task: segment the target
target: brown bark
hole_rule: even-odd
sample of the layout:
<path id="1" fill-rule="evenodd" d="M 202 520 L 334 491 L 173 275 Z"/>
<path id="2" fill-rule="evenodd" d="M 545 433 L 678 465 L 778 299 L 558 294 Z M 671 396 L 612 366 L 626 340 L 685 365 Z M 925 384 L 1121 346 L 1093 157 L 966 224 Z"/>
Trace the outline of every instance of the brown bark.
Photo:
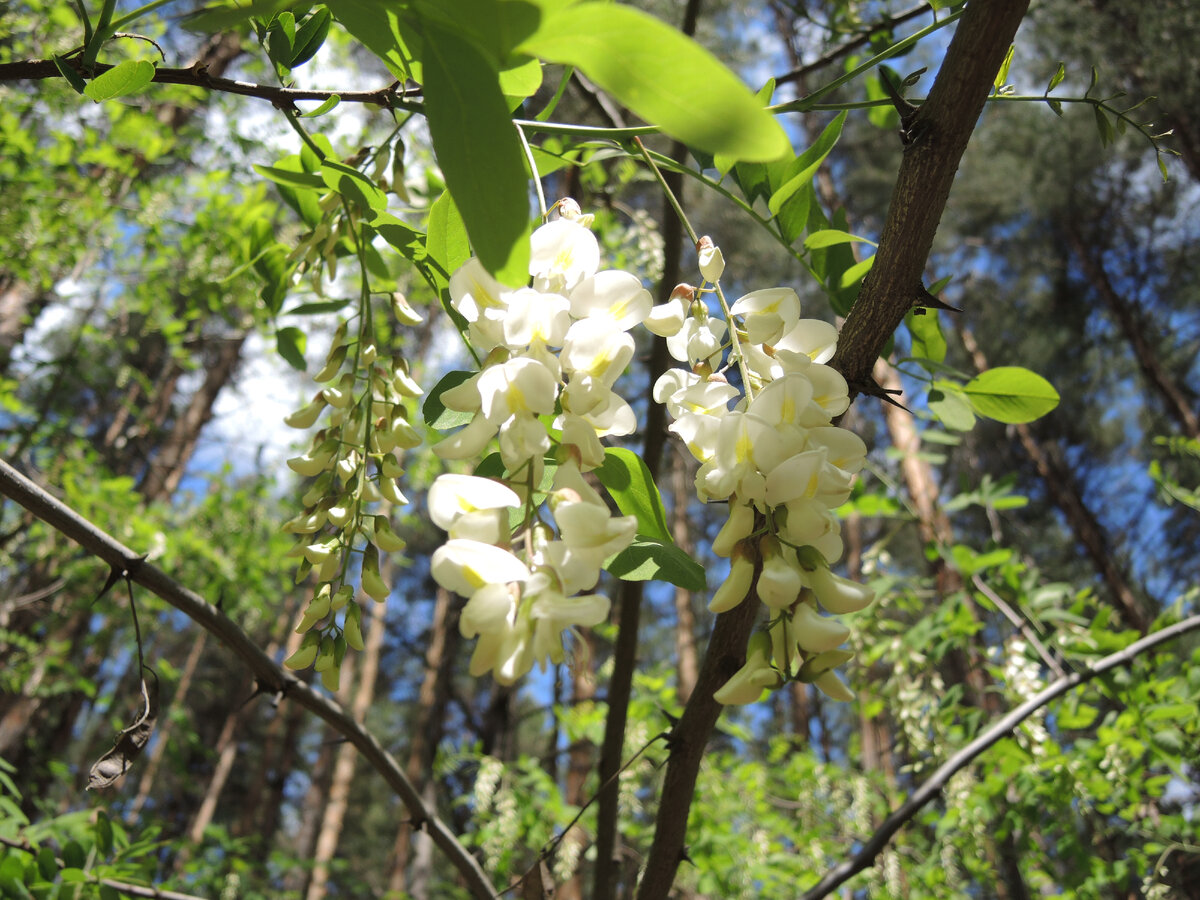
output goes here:
<path id="1" fill-rule="evenodd" d="M 1086 503 L 1075 475 L 1050 448 L 1043 445 L 1029 424 L 1013 425 L 1022 446 L 1033 463 L 1052 502 L 1063 514 L 1076 540 L 1082 547 L 1104 582 L 1111 600 L 1129 625 L 1144 634 L 1148 631 L 1151 618 L 1116 558 L 1106 531 Z M 960 328 L 960 336 L 977 369 L 984 371 L 989 367 L 987 359 L 971 332 Z"/>
<path id="2" fill-rule="evenodd" d="M 681 717 L 672 729 L 668 744 L 670 753 L 659 801 L 653 840 L 637 896 L 638 900 L 664 900 L 669 894 L 679 866 L 683 860 L 688 819 L 700 764 L 705 754 L 709 737 L 723 708 L 712 696 L 745 662 L 745 650 L 758 613 L 758 603 L 748 599 L 732 610 L 718 616 L 698 675 L 696 686 Z"/>
<path id="3" fill-rule="evenodd" d="M 328 798 L 313 858 L 313 869 L 305 900 L 322 900 L 328 893 L 329 866 L 336 852 L 346 812 L 358 755 L 356 748 L 347 743 L 341 745 L 338 750 Z M 369 601 L 371 605 L 370 624 L 365 641 L 357 692 L 353 701 L 352 714 L 356 721 L 363 723 L 374 697 L 385 628 L 386 604 Z"/>
<path id="4" fill-rule="evenodd" d="M 698 670 L 695 636 L 695 618 L 692 606 L 692 592 L 677 586 L 673 594 L 676 614 L 675 645 L 678 678 L 677 695 L 681 703 L 686 703 L 694 688 Z M 672 521 L 672 536 L 681 550 L 690 555 L 694 552 L 695 544 L 691 533 L 689 511 L 689 500 L 693 491 L 688 463 L 682 454 L 673 454 L 671 468 L 671 487 L 674 498 L 674 505 Z"/>
<path id="5" fill-rule="evenodd" d="M 882 349 L 920 295 L 924 268 L 961 158 L 1001 64 L 1027 8 L 1029 0 L 977 0 L 966 6 L 927 100 L 919 107 L 909 129 L 910 142 L 906 147 L 872 269 L 842 329 L 835 356 L 830 364 L 841 372 L 855 391 L 873 391 L 869 375 Z"/>
<path id="6" fill-rule="evenodd" d="M 436 592 L 429 642 L 426 652 L 424 675 L 418 696 L 415 719 L 405 772 L 414 784 L 432 784 L 432 770 L 437 743 L 440 739 L 445 708 L 449 693 L 450 667 L 459 638 L 453 599 L 449 591 L 439 587 Z M 414 834 L 413 823 L 407 821 L 401 824 L 393 849 L 387 890 L 398 893 L 405 891 L 407 881 L 409 894 L 416 900 L 424 900 L 428 892 L 430 851 L 428 837 L 420 830 Z M 413 843 L 417 844 L 420 860 L 410 860 Z"/>
<path id="7" fill-rule="evenodd" d="M 239 363 L 247 332 L 243 331 L 219 343 L 215 360 L 209 363 L 204 381 L 191 398 L 185 410 L 176 420 L 171 431 L 151 460 L 139 489 L 145 498 L 150 502 L 168 497 L 177 489 L 204 427 L 211 419 L 218 394 L 229 383 Z"/>
<path id="8" fill-rule="evenodd" d="M 593 769 L 596 747 L 590 740 L 576 740 L 568 747 L 568 766 L 565 781 L 564 799 L 567 804 L 580 807 L 587 801 L 586 790 L 588 777 Z M 592 704 L 596 694 L 596 680 L 592 662 L 594 656 L 590 636 L 585 636 L 587 660 L 585 665 L 581 659 L 571 668 L 572 699 L 577 704 Z M 578 870 L 555 891 L 555 900 L 584 900 L 584 879 L 582 870 Z M 565 852 L 577 859 L 581 858 L 587 837 L 582 827 L 576 824 L 563 839 L 561 853 Z"/>
<path id="9" fill-rule="evenodd" d="M 1144 317 L 1140 315 L 1134 303 L 1115 289 L 1094 246 L 1085 241 L 1076 222 L 1068 218 L 1063 224 L 1063 232 L 1090 285 L 1103 302 L 1131 349 L 1145 380 L 1160 399 L 1167 413 L 1187 437 L 1200 440 L 1200 415 L 1197 411 L 1195 396 L 1165 368 L 1148 334 Z"/>

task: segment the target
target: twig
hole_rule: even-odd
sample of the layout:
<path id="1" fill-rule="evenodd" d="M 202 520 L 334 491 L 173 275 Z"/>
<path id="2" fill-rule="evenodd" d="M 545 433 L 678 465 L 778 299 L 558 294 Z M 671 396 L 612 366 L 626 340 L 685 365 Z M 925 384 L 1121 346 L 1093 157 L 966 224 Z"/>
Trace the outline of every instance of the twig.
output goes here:
<path id="1" fill-rule="evenodd" d="M 832 49 L 817 59 L 777 77 L 776 86 L 792 82 L 801 82 L 809 75 L 826 67 L 868 43 L 875 34 L 884 29 L 892 28 L 919 16 L 933 11 L 930 4 L 922 2 L 904 11 L 886 17 L 882 20 L 864 29 L 855 37 Z"/>
<path id="2" fill-rule="evenodd" d="M 1022 634 L 1031 644 L 1048 667 L 1060 678 L 1065 677 L 1065 671 L 1057 660 L 1040 640 L 1028 621 L 1015 610 L 975 574 L 972 578 L 973 583 L 978 590 L 993 603 L 1012 624 L 1019 629 Z"/>
<path id="3" fill-rule="evenodd" d="M 939 793 L 951 777 L 1012 731 L 1032 714 L 1075 687 L 1117 667 L 1127 665 L 1144 652 L 1193 631 L 1200 630 L 1200 615 L 1196 615 L 1142 638 L 1080 671 L 1059 679 L 1042 691 L 1010 712 L 949 758 L 889 816 L 855 856 L 829 871 L 818 884 L 802 895 L 801 900 L 818 900 L 830 894 L 854 875 L 869 867 L 897 831 L 916 815 L 919 810 Z"/>
<path id="4" fill-rule="evenodd" d="M 204 66 L 194 66 L 182 68 L 161 66 L 156 69 L 152 83 L 192 86 L 266 100 L 279 107 L 287 107 L 298 101 L 325 101 L 336 95 L 344 103 L 358 103 L 373 104 L 387 109 L 408 108 L 414 105 L 407 99 L 421 95 L 419 89 L 408 90 L 398 89 L 394 84 L 372 91 L 336 91 L 295 89 L 241 81 L 208 75 Z M 0 64 L 0 83 L 24 80 L 42 80 L 63 77 L 53 60 L 25 60 Z M 114 67 L 106 64 L 95 64 L 93 75 L 98 75 Z"/>
<path id="5" fill-rule="evenodd" d="M 463 878 L 473 896 L 485 900 L 495 900 L 497 893 L 480 865 L 424 800 L 395 758 L 388 753 L 376 738 L 337 704 L 276 664 L 241 628 L 217 608 L 152 565 L 139 561 L 138 555 L 15 470 L 6 462 L 0 459 L 0 493 L 8 497 L 115 569 L 130 571 L 130 578 L 185 614 L 224 643 L 251 669 L 261 694 L 285 695 L 324 721 L 356 747 L 370 765 L 378 771 L 415 819 L 423 823 L 431 838 Z"/>

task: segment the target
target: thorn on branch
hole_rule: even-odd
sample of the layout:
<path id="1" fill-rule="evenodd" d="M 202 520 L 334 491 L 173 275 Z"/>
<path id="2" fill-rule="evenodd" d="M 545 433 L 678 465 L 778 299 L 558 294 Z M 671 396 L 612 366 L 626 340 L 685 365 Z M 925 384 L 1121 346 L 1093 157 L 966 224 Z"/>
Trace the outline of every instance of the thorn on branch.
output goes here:
<path id="1" fill-rule="evenodd" d="M 865 395 L 875 397 L 889 404 L 911 413 L 904 405 L 893 399 L 892 395 L 902 395 L 902 389 L 886 389 L 881 386 L 873 379 L 869 377 L 849 381 L 848 385 L 852 391 Z"/>
<path id="2" fill-rule="evenodd" d="M 963 310 L 946 303 L 929 291 L 922 283 L 918 288 L 917 295 L 913 301 L 914 314 L 924 315 L 926 309 L 941 309 L 961 314 Z"/>

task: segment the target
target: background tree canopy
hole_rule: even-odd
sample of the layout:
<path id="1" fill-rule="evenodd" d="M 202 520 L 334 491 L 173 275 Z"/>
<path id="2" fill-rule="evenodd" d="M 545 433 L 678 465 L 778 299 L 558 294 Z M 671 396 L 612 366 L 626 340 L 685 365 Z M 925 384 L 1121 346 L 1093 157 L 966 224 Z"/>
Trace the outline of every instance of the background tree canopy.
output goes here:
<path id="1" fill-rule="evenodd" d="M 734 898 L 739 897 L 1200 897 L 1200 614 L 1200 316 L 1200 192 L 1200 8 L 1189 2 L 1042 1 L 610 3 L 592 0 L 99 2 L 0 2 L 0 895 L 18 897 Z"/>

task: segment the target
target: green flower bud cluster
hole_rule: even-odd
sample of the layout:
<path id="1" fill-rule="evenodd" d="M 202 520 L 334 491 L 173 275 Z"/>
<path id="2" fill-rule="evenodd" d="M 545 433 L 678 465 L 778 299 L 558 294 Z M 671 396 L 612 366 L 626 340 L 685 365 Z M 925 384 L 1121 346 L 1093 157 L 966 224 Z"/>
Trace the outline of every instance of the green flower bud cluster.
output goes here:
<path id="1" fill-rule="evenodd" d="M 308 451 L 286 463 L 294 472 L 312 480 L 302 497 L 303 511 L 284 524 L 283 530 L 300 538 L 288 554 L 299 559 L 296 582 L 315 575 L 316 590 L 294 630 L 305 636 L 300 648 L 284 662 L 291 669 L 315 668 L 330 692 L 338 689 L 341 662 L 348 649 L 363 650 L 362 609 L 356 598 L 355 576 L 362 593 L 381 603 L 392 591 L 380 573 L 381 554 L 403 551 L 406 543 L 392 528 L 387 509 L 408 504 L 396 480 L 403 475 L 399 454 L 422 443 L 421 435 L 411 423 L 405 403 L 423 394 L 402 357 L 382 356 L 366 328 L 357 337 L 349 336 L 346 321 L 339 326 L 324 364 L 314 379 L 322 387 L 308 404 L 285 418 L 286 425 L 309 429 L 326 415 L 325 424 L 314 433 Z"/>

